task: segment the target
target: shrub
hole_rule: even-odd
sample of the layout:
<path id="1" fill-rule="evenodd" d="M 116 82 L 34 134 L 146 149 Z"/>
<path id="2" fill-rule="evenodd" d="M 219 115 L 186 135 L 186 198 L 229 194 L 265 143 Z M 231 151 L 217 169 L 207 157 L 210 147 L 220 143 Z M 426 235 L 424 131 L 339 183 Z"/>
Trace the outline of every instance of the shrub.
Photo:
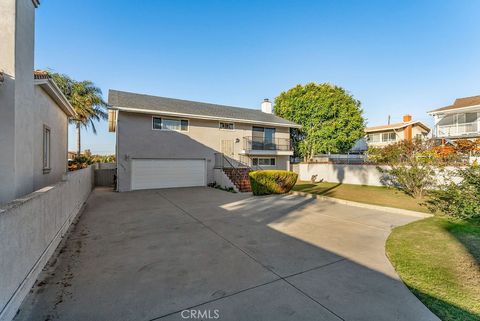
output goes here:
<path id="1" fill-rule="evenodd" d="M 404 140 L 381 148 L 375 148 L 369 149 L 369 160 L 374 163 L 388 165 L 387 168 L 378 167 L 379 171 L 384 174 L 383 183 L 401 190 L 415 198 L 422 198 L 428 190 L 434 186 L 435 182 L 436 169 L 440 168 L 440 160 L 432 149 L 429 142 L 419 140 L 409 141 Z"/>
<path id="2" fill-rule="evenodd" d="M 455 183 L 451 177 L 443 184 L 439 186 L 439 189 L 431 192 L 431 199 L 428 203 L 430 208 L 433 210 L 439 211 L 447 215 L 458 218 L 465 219 L 480 218 L 480 167 L 475 164 L 467 168 L 457 170 L 456 175 L 463 180 L 459 183 Z"/>
<path id="3" fill-rule="evenodd" d="M 280 194 L 289 192 L 293 187 L 297 181 L 298 175 L 296 173 L 284 170 L 260 170 L 258 171 L 254 171 L 249 173 L 249 177 L 253 194 L 257 195 Z"/>
<path id="4" fill-rule="evenodd" d="M 77 156 L 71 161 L 69 161 L 68 166 L 69 171 L 73 171 L 85 168 L 92 164 L 93 162 L 91 157 L 90 156 L 80 155 L 82 156 Z"/>

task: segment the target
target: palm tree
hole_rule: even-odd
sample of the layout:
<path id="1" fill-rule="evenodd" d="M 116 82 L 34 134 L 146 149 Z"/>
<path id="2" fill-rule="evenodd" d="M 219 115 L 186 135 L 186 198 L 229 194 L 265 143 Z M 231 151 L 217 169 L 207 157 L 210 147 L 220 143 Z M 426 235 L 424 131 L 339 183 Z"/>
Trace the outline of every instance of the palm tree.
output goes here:
<path id="1" fill-rule="evenodd" d="M 86 128 L 91 127 L 95 135 L 96 133 L 95 121 L 98 121 L 102 119 L 107 119 L 107 114 L 106 110 L 107 104 L 102 97 L 102 92 L 100 88 L 96 87 L 94 83 L 90 81 L 77 81 L 64 74 L 54 73 L 49 72 L 49 74 L 66 97 L 76 112 L 76 117 L 71 119 L 70 122 L 76 124 L 77 140 L 77 157 L 79 157 L 81 152 L 81 129 L 82 127 Z"/>

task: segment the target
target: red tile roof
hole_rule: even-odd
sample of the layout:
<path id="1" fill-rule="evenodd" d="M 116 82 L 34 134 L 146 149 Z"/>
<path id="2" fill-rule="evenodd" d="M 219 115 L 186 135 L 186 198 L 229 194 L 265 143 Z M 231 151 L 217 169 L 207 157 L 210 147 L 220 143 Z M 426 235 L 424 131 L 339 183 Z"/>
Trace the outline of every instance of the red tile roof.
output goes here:
<path id="1" fill-rule="evenodd" d="M 49 79 L 50 77 L 47 71 L 43 70 L 36 70 L 32 73 L 34 74 L 34 79 Z"/>

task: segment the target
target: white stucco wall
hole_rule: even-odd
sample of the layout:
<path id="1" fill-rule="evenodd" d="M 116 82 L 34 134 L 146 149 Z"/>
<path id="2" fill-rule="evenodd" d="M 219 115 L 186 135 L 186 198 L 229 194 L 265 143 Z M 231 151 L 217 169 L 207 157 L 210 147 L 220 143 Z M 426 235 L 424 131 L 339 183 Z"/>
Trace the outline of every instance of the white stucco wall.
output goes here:
<path id="1" fill-rule="evenodd" d="M 34 133 L 33 168 L 33 185 L 34 190 L 38 189 L 42 187 L 59 181 L 66 172 L 67 168 L 68 128 L 68 119 L 66 115 L 60 108 L 40 86 L 35 86 L 35 121 L 32 125 Z M 51 170 L 47 173 L 43 172 L 43 125 L 50 127 L 50 164 Z"/>
<path id="2" fill-rule="evenodd" d="M 30 193 L 34 190 L 33 178 L 33 153 L 34 135 L 32 123 L 35 121 L 35 110 L 33 102 L 34 98 L 34 81 L 33 77 L 34 63 L 34 36 L 35 8 L 31 0 L 16 0 L 16 17 L 17 21 L 16 26 L 15 56 L 15 166 L 15 181 L 16 189 L 15 198 Z"/>
<path id="3" fill-rule="evenodd" d="M 5 80 L 0 89 L 0 203 L 4 203 L 32 192 L 36 189 L 59 180 L 66 171 L 67 131 L 67 117 L 47 95 L 43 90 L 34 85 L 34 37 L 35 7 L 32 0 L 0 0 L 0 71 L 5 72 Z M 52 129 L 51 138 L 51 163 L 52 171 L 48 174 L 43 174 L 43 124 L 47 124 Z"/>
<path id="4" fill-rule="evenodd" d="M 313 175 L 317 175 L 316 181 L 318 181 L 322 179 L 327 182 L 361 185 L 380 186 L 385 186 L 384 181 L 385 175 L 378 170 L 377 165 L 359 165 L 312 163 L 299 163 L 299 180 L 306 181 L 310 181 Z M 450 166 L 443 169 L 437 169 L 435 177 L 438 184 L 443 184 L 446 177 L 451 177 L 456 184 L 462 181 L 459 177 L 455 177 L 455 173 L 459 168 Z M 384 168 L 389 168 L 386 166 L 380 166 Z"/>
<path id="5" fill-rule="evenodd" d="M 376 165 L 357 165 L 335 164 L 300 163 L 299 166 L 299 179 L 305 181 L 310 181 L 313 175 L 317 175 L 317 181 L 322 179 L 327 182 L 362 185 L 383 186 L 381 179 L 383 175 L 378 170 Z"/>
<path id="6" fill-rule="evenodd" d="M 46 187 L 0 207 L 0 321 L 10 321 L 13 317 L 24 298 L 28 293 L 42 269 L 51 256 L 74 219 L 79 213 L 93 186 L 93 165 L 85 169 L 68 173 L 65 180 L 51 186 Z"/>

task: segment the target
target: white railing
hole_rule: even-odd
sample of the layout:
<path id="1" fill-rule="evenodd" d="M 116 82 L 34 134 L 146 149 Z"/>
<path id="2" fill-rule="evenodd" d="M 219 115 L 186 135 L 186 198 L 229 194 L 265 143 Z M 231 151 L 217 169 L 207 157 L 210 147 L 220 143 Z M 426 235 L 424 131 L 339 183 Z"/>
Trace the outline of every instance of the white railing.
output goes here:
<path id="1" fill-rule="evenodd" d="M 446 125 L 438 126 L 437 129 L 437 136 L 440 137 L 444 137 L 455 136 L 471 134 L 479 133 L 478 129 L 478 125 L 476 121 L 471 123 L 467 123 L 450 125 Z"/>

